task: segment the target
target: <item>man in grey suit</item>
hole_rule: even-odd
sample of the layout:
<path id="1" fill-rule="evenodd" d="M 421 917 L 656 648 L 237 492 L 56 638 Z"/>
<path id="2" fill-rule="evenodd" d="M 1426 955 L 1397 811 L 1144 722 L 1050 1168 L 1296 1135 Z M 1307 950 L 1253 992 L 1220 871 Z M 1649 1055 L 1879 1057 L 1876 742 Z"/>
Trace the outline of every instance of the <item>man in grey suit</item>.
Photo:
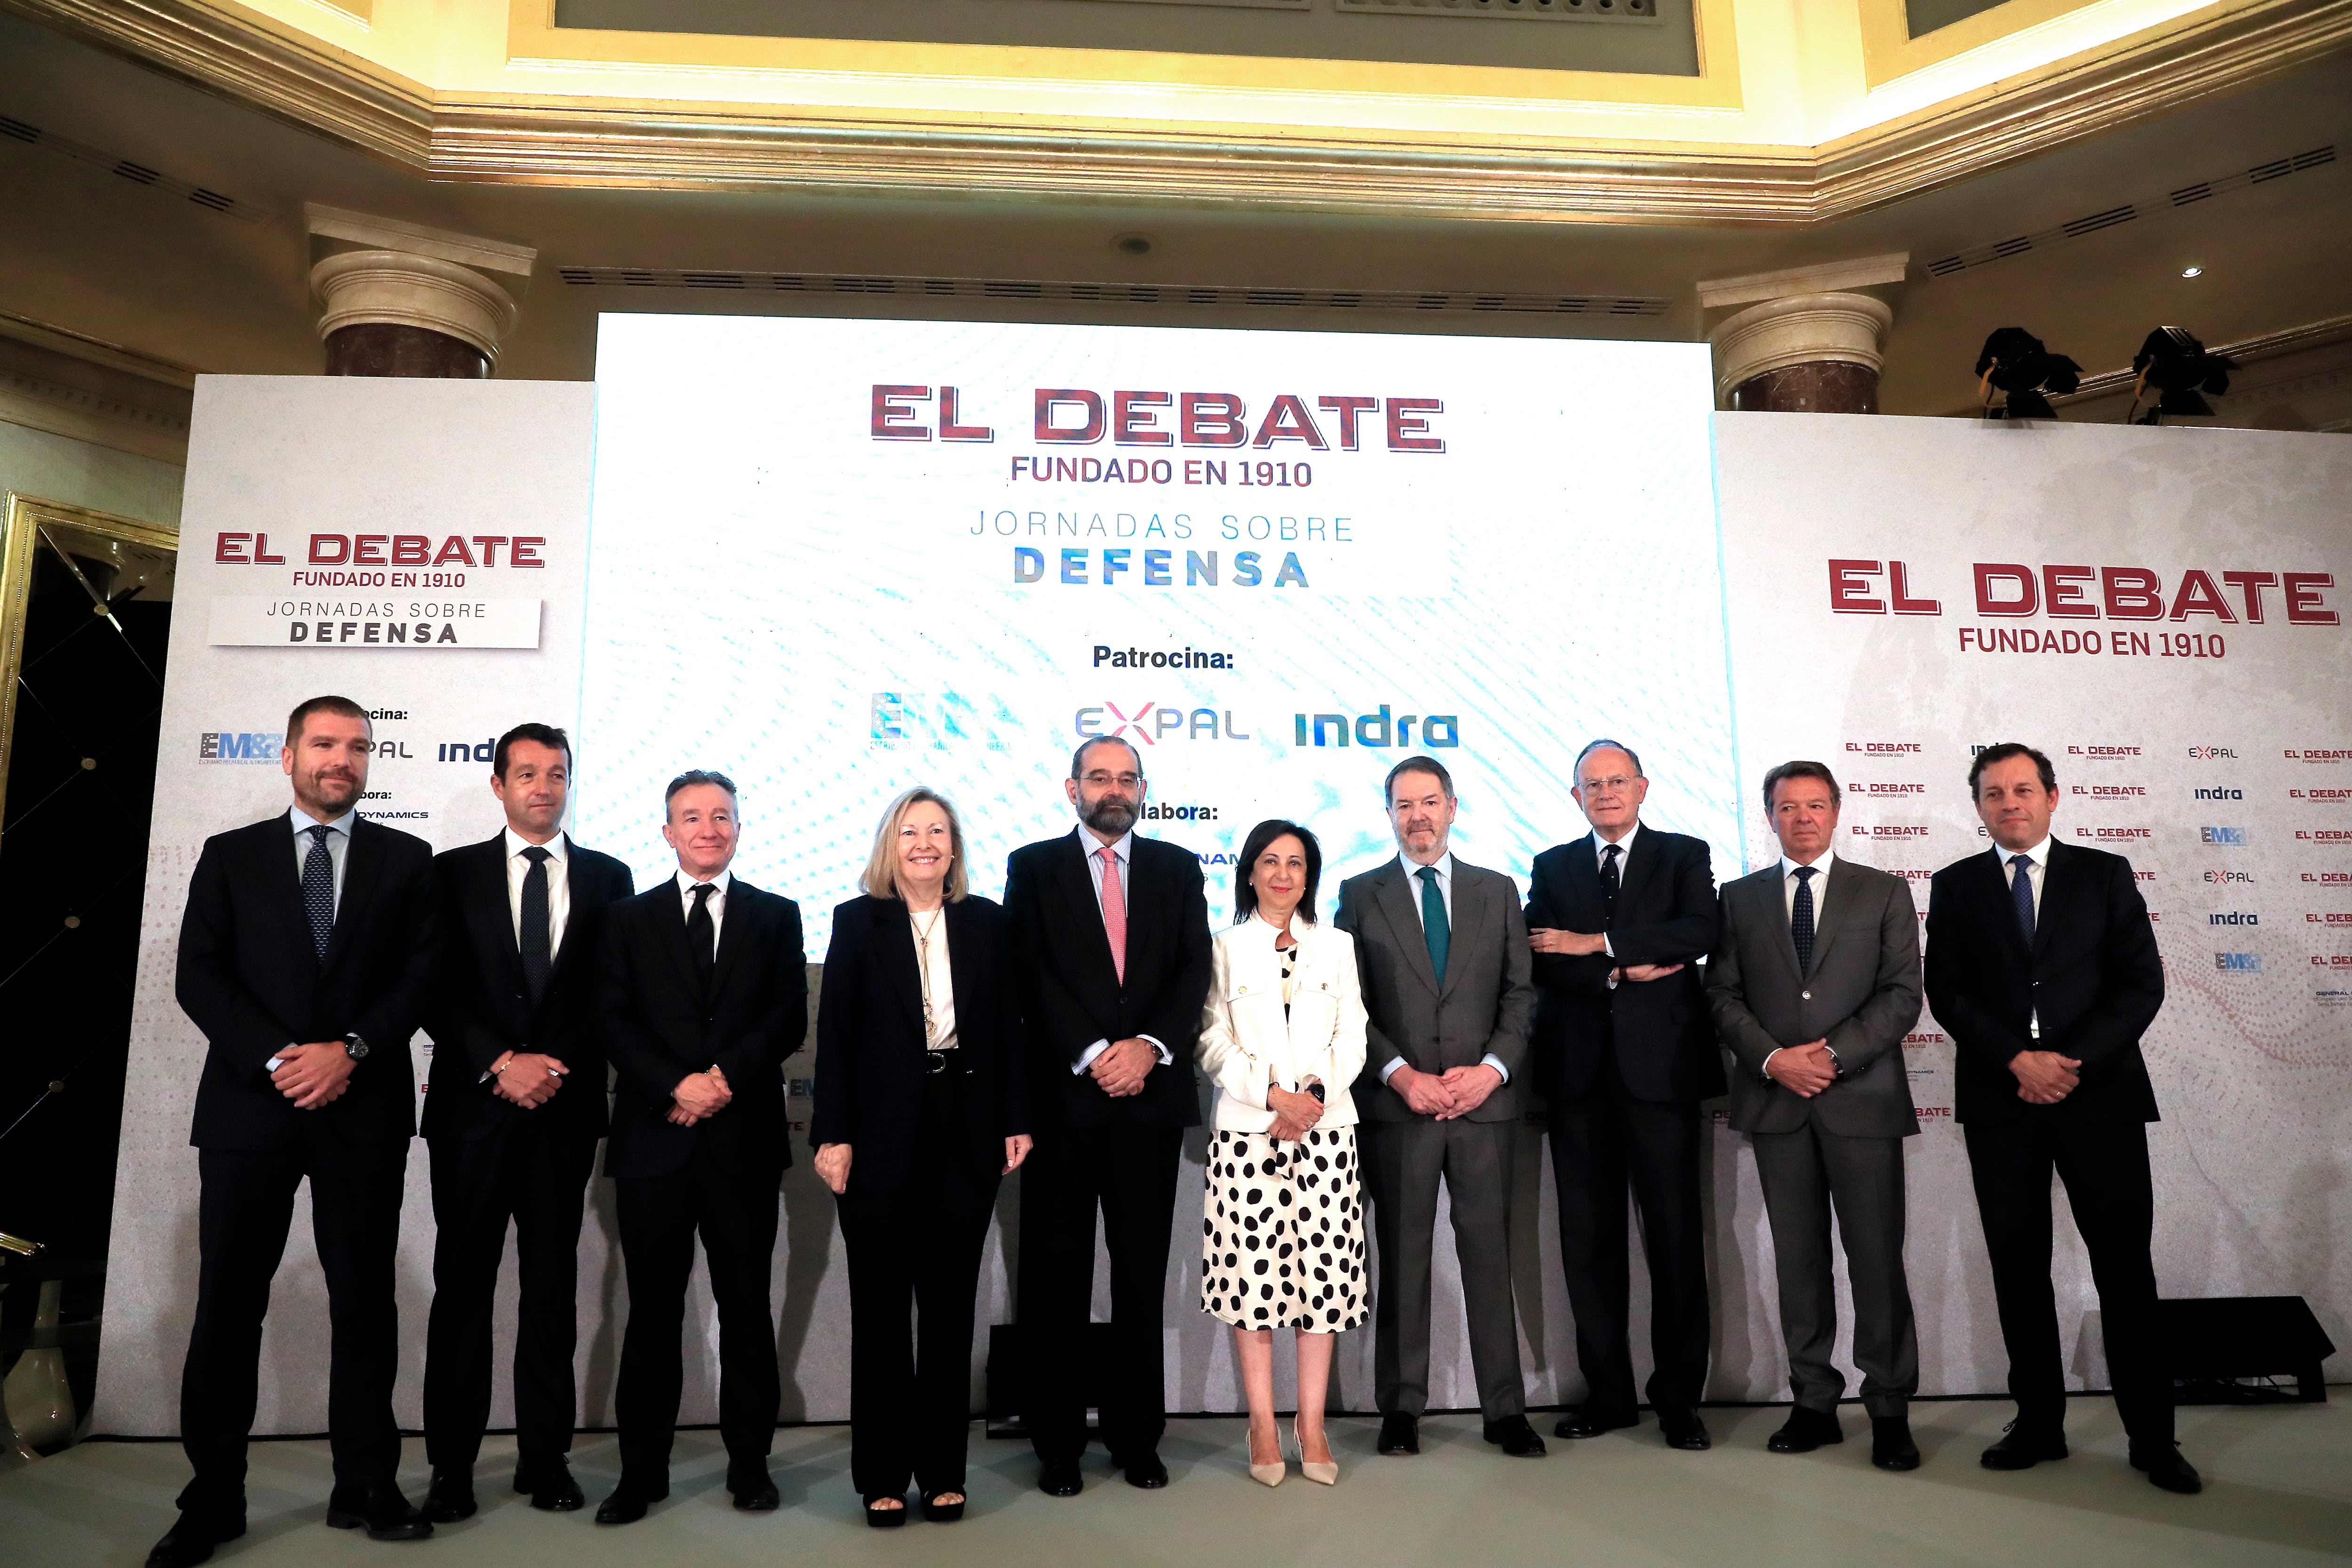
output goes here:
<path id="1" fill-rule="evenodd" d="M 1913 1470 L 1921 1460 L 1907 1426 L 1907 1401 L 1917 1391 L 1917 1350 L 1904 1262 L 1905 1179 L 1902 1139 L 1917 1133 L 1902 1045 L 1922 1005 L 1916 910 L 1906 880 L 1834 856 L 1832 845 L 1843 794 L 1827 765 L 1795 760 L 1771 769 L 1764 780 L 1764 797 L 1784 855 L 1776 862 L 1722 889 L 1722 940 L 1708 966 L 1706 991 L 1717 1029 L 1737 1060 L 1731 1079 L 1732 1127 L 1750 1135 L 1774 1242 L 1783 1331 L 1790 1360 L 1794 1409 L 1767 1445 L 1775 1452 L 1806 1452 L 1843 1439 L 1836 1411 L 1845 1379 L 1830 1359 L 1837 1328 L 1830 1246 L 1832 1205 L 1843 1241 L 1854 1309 L 1853 1352 L 1873 1434 L 1873 1464 L 1888 1470 Z"/>
<path id="2" fill-rule="evenodd" d="M 1514 1457 L 1541 1457 L 1546 1447 L 1527 1421 L 1509 1273 L 1509 1186 L 1513 1131 L 1527 1108 L 1526 1063 L 1533 999 L 1530 951 L 1515 885 L 1507 877 L 1457 861 L 1447 844 L 1457 805 L 1447 768 L 1431 757 L 1416 754 L 1392 768 L 1384 787 L 1401 857 L 1343 883 L 1334 923 L 1355 937 L 1367 1025 L 1367 1064 L 1352 1092 L 1363 1121 L 1360 1147 L 1381 1262 L 1376 1310 L 1375 1400 L 1383 1416 L 1378 1451 L 1391 1455 L 1418 1453 L 1418 1418 L 1427 1404 L 1433 1232 L 1441 1180 L 1447 1191 L 1486 1439 Z"/>

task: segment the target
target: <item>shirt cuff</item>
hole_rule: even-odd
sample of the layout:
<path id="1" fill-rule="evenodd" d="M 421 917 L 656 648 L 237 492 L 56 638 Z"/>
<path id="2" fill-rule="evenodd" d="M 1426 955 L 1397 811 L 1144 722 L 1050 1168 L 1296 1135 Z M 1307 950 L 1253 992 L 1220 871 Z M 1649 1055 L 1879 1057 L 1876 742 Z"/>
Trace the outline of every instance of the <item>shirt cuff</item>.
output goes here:
<path id="1" fill-rule="evenodd" d="M 1108 1047 L 1110 1043 L 1108 1039 L 1097 1039 L 1083 1052 L 1072 1070 L 1074 1076 L 1082 1075 L 1087 1071 L 1093 1063 Z"/>
<path id="2" fill-rule="evenodd" d="M 1487 1053 L 1481 1058 L 1481 1064 L 1495 1069 L 1504 1085 L 1507 1085 L 1510 1080 L 1509 1071 L 1503 1062 L 1494 1053 Z"/>
<path id="3" fill-rule="evenodd" d="M 1784 1047 L 1777 1047 L 1768 1054 L 1759 1072 L 1759 1079 L 1769 1081 L 1770 1078 L 1769 1069 L 1769 1063 Z"/>
<path id="4" fill-rule="evenodd" d="M 1139 1034 L 1138 1037 L 1151 1045 L 1155 1050 L 1160 1065 L 1168 1066 L 1172 1065 L 1174 1059 L 1171 1051 L 1164 1043 L 1155 1037 L 1146 1034 Z"/>
<path id="5" fill-rule="evenodd" d="M 1385 1065 L 1380 1071 L 1378 1076 L 1381 1082 L 1385 1086 L 1396 1071 L 1406 1065 L 1404 1058 L 1399 1057 Z"/>
<path id="6" fill-rule="evenodd" d="M 1616 956 L 1614 952 L 1610 935 L 1604 931 L 1602 952 L 1612 958 Z"/>

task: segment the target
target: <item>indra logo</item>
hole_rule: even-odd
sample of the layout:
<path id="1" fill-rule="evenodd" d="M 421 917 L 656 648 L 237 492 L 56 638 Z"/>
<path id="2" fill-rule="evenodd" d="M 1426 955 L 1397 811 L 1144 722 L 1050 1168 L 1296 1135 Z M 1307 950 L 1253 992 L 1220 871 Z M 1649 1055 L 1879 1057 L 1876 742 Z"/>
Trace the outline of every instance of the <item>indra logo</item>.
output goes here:
<path id="1" fill-rule="evenodd" d="M 2191 746 L 2188 748 L 2188 755 L 2193 760 L 2236 760 L 2238 755 L 2232 748 L 2215 746 Z"/>
<path id="2" fill-rule="evenodd" d="M 215 731 L 199 732 L 199 763 L 236 763 L 247 764 L 275 763 L 278 762 L 282 746 L 282 732 L 271 731 Z"/>
<path id="3" fill-rule="evenodd" d="M 2200 830 L 2200 841 L 2207 845 L 2225 847 L 2245 847 L 2247 843 L 2246 829 L 2235 826 L 2202 826 Z"/>
<path id="4" fill-rule="evenodd" d="M 2259 925 L 2259 918 L 2256 913 L 2249 911 L 2227 911 L 2209 914 L 2209 925 L 2227 927 L 2251 927 Z"/>
<path id="5" fill-rule="evenodd" d="M 2263 971 L 2262 955 L 2254 952 L 2216 952 L 2215 957 L 2215 970 L 2223 973 L 2257 973 Z"/>
<path id="6" fill-rule="evenodd" d="M 1167 707 L 1147 700 L 1129 712 L 1115 702 L 1076 709 L 1074 718 L 1075 733 L 1083 739 L 1126 739 L 1148 745 L 1178 741 L 1250 741 L 1255 737 L 1240 730 L 1231 710 Z"/>
<path id="7" fill-rule="evenodd" d="M 1352 717 L 1339 713 L 1294 714 L 1294 743 L 1300 747 L 1349 746 L 1351 732 L 1356 745 L 1375 749 L 1423 747 L 1433 750 L 1460 746 L 1458 715 L 1393 714 L 1391 704 L 1384 703 L 1371 712 Z M 1418 741 L 1413 734 L 1417 724 L 1421 731 Z"/>
<path id="8" fill-rule="evenodd" d="M 2227 787 L 2197 787 L 2192 792 L 2194 799 L 2208 801 L 2240 800 L 2243 798 L 2242 789 Z"/>

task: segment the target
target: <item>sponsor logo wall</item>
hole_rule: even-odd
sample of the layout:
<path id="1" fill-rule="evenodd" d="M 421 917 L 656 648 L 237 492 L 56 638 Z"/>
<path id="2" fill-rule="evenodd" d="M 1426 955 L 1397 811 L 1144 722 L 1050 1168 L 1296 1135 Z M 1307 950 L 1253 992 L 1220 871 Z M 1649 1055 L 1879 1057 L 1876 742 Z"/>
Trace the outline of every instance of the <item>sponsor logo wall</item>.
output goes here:
<path id="1" fill-rule="evenodd" d="M 2334 1324 L 2352 1295 L 2346 1220 L 2306 1198 L 2352 1138 L 2352 1051 L 2341 1014 L 2352 969 L 2352 839 L 2340 801 L 2352 800 L 2352 729 L 2341 695 L 2352 672 L 2352 543 L 2342 525 L 2352 454 L 2324 439 L 2194 431 L 1718 415 L 1717 437 L 1742 776 L 1793 755 L 1832 760 L 1847 792 L 1838 852 L 1910 879 L 1923 918 L 1934 870 L 1990 846 L 1966 791 L 1970 757 L 1987 744 L 2021 739 L 2051 755 L 2059 781 L 2053 838 L 2126 856 L 2134 866 L 2167 967 L 2168 1003 L 2145 1047 L 2165 1121 L 2149 1130 L 2158 1181 L 2158 1280 L 2166 1296 L 2303 1293 Z M 1906 1047 L 1927 1133 L 1910 1145 L 1913 1284 L 1927 1388 L 1999 1387 L 1999 1340 L 1960 1134 L 1951 1124 L 1951 1046 L 1928 1013 Z M 1744 1245 L 1769 1246 L 1743 1163 L 1729 1140 L 1717 1148 L 1718 1199 L 1730 1201 Z M 2096 1308 L 2079 1240 L 2060 1220 L 2061 1324 Z M 2068 1351 L 2077 1383 L 2105 1386 L 2098 1336 L 2088 1331 Z M 1750 865 L 1775 853 L 1759 799 L 1744 800 Z"/>

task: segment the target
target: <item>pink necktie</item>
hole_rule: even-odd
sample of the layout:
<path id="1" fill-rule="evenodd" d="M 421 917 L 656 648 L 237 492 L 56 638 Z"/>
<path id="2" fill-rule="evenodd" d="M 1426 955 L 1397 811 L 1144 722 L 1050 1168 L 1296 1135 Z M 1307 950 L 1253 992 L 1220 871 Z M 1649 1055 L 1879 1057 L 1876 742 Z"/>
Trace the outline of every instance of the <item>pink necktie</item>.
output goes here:
<path id="1" fill-rule="evenodd" d="M 1127 925 L 1127 914 L 1123 891 L 1119 879 L 1118 859 L 1113 847 L 1105 846 L 1099 852 L 1104 861 L 1101 897 L 1104 922 L 1118 977 L 1123 986 Z"/>

